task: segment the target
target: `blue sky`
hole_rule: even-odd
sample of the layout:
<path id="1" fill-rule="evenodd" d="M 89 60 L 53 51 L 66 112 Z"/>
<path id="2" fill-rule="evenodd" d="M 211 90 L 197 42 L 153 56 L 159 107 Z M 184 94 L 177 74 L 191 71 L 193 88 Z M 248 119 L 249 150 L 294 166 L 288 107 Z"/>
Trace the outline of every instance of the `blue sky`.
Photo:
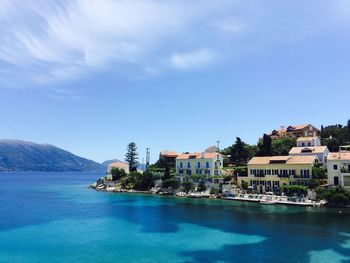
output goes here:
<path id="1" fill-rule="evenodd" d="M 120 1 L 104 0 L 36 1 L 2 0 L 0 7 L 0 98 L 1 120 L 0 137 L 54 144 L 82 156 L 98 161 L 114 158 L 123 159 L 126 146 L 131 140 L 137 143 L 141 157 L 145 155 L 145 148 L 150 146 L 153 162 L 161 149 L 184 151 L 200 151 L 220 140 L 222 146 L 231 145 L 237 135 L 249 143 L 255 143 L 262 134 L 282 125 L 311 123 L 318 127 L 322 124 L 346 123 L 350 113 L 347 100 L 350 94 L 350 1 L 297 1 L 259 0 L 173 1 Z"/>

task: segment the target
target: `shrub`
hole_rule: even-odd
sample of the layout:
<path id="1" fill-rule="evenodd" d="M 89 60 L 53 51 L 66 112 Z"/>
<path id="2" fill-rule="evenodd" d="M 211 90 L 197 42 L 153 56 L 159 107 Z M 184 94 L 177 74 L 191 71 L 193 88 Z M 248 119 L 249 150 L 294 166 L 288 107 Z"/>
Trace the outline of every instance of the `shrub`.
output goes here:
<path id="1" fill-rule="evenodd" d="M 174 190 L 179 188 L 180 184 L 180 182 L 176 179 L 168 179 L 164 181 L 163 180 L 162 187 L 163 188 L 167 188 L 167 189 L 169 188 L 174 189 Z"/>
<path id="2" fill-rule="evenodd" d="M 300 195 L 306 195 L 307 193 L 307 188 L 306 186 L 296 185 L 293 186 L 289 185 L 284 185 L 280 187 L 282 188 L 281 189 L 286 195 L 290 196 L 295 194 Z"/>
<path id="3" fill-rule="evenodd" d="M 324 199 L 328 201 L 327 205 L 329 206 L 338 207 L 350 205 L 350 192 L 346 191 L 343 187 L 339 187 L 328 189 L 317 187 L 316 189 L 317 197 L 320 201 L 320 199 Z"/>
<path id="4" fill-rule="evenodd" d="M 242 181 L 241 186 L 242 189 L 247 190 L 248 188 L 248 182 L 244 181 Z"/>
<path id="5" fill-rule="evenodd" d="M 112 180 L 120 180 L 121 178 L 126 176 L 126 173 L 124 169 L 121 169 L 116 167 L 112 167 L 110 171 L 110 173 L 112 176 Z"/>
<path id="6" fill-rule="evenodd" d="M 153 174 L 151 171 L 147 170 L 143 173 L 135 172 L 130 173 L 131 183 L 133 184 L 133 188 L 136 190 L 142 191 L 146 191 L 150 189 L 154 186 L 154 181 Z"/>
<path id="7" fill-rule="evenodd" d="M 182 184 L 182 188 L 185 193 L 186 191 L 186 194 L 192 190 L 194 189 L 194 184 L 191 182 L 183 182 Z"/>
<path id="8" fill-rule="evenodd" d="M 216 195 L 219 194 L 220 190 L 216 188 L 211 188 L 210 191 L 211 196 L 212 195 Z"/>
<path id="9" fill-rule="evenodd" d="M 206 191 L 207 188 L 203 180 L 198 184 L 197 189 L 197 191 L 201 192 Z"/>

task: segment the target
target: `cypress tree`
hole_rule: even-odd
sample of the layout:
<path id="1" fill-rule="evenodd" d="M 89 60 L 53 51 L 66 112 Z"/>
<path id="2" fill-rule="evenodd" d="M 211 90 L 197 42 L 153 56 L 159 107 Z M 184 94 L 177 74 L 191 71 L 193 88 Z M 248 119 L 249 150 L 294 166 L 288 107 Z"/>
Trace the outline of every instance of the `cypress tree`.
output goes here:
<path id="1" fill-rule="evenodd" d="M 138 156 L 136 144 L 134 142 L 130 142 L 127 147 L 127 152 L 125 156 L 125 161 L 129 164 L 129 168 L 130 172 L 135 172 L 137 171 L 137 167 L 139 163 L 138 162 Z"/>

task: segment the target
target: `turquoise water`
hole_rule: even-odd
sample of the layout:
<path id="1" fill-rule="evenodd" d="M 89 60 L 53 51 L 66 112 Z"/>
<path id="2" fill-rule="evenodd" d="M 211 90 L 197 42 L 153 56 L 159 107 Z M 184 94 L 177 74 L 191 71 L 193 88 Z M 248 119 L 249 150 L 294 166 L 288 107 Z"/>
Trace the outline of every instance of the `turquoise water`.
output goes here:
<path id="1" fill-rule="evenodd" d="M 15 173 L 11 174 L 0 174 L 0 262 L 350 262 L 350 211 L 333 209 L 319 208 L 306 208 L 262 205 L 220 200 L 198 200 L 135 194 L 119 194 L 96 192 L 86 187 L 100 175 L 94 174 L 68 173 Z"/>

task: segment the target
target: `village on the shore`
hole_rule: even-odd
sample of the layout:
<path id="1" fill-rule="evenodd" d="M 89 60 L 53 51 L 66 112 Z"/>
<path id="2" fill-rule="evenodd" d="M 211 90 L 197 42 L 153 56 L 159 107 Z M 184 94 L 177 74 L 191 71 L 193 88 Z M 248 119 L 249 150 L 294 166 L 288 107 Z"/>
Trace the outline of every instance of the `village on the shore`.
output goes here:
<path id="1" fill-rule="evenodd" d="M 109 164 L 106 176 L 99 179 L 91 187 L 97 190 L 113 192 L 145 192 L 155 194 L 199 198 L 221 198 L 230 200 L 258 202 L 262 204 L 278 204 L 308 206 L 350 206 L 350 145 L 340 145 L 350 138 L 349 120 L 348 126 L 335 125 L 319 129 L 310 124 L 285 126 L 266 134 L 261 138 L 256 146 L 247 145 L 238 137 L 233 145 L 222 150 L 218 146 L 212 146 L 201 152 L 187 152 L 179 153 L 175 151 L 165 150 L 160 152 L 158 161 L 154 164 L 150 164 L 148 158 L 145 169 L 138 169 L 137 150 L 135 142 L 129 144 L 125 162 L 118 161 Z"/>

